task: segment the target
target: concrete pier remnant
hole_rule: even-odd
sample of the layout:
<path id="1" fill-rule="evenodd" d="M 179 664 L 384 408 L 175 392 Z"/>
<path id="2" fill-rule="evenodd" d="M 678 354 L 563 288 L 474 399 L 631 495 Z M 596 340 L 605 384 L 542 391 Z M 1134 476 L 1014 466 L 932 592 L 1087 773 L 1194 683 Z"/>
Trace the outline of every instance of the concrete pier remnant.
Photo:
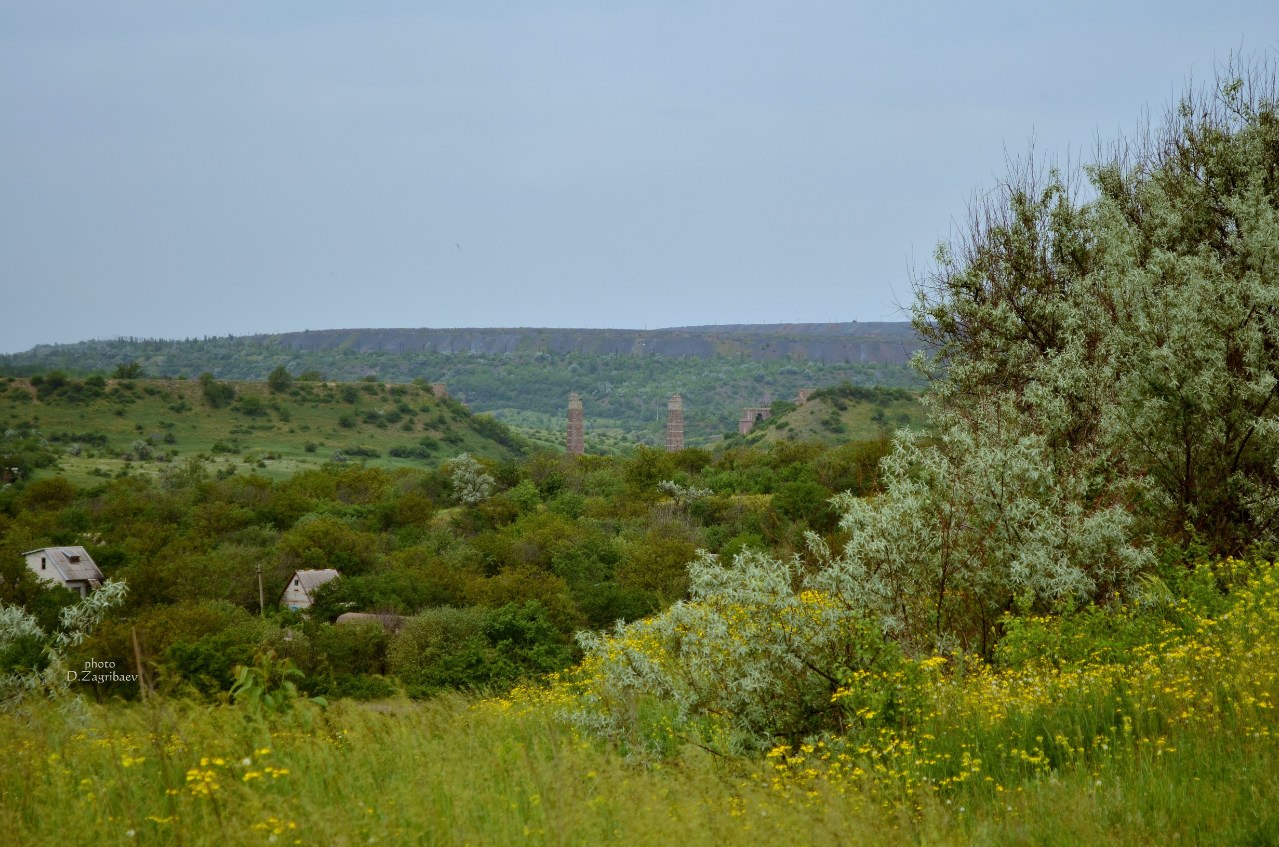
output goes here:
<path id="1" fill-rule="evenodd" d="M 771 408 L 767 406 L 761 406 L 759 407 L 747 407 L 743 409 L 742 415 L 739 421 L 739 434 L 744 435 L 749 434 L 757 422 L 771 418 L 772 415 Z"/>
<path id="2" fill-rule="evenodd" d="M 668 403 L 666 430 L 666 450 L 671 451 L 684 450 L 684 420 L 683 401 L 680 394 L 675 394 L 670 399 Z"/>
<path id="3" fill-rule="evenodd" d="M 798 389 L 795 401 L 797 405 L 805 405 L 809 400 L 811 396 L 816 390 L 815 388 L 802 388 Z"/>
<path id="4" fill-rule="evenodd" d="M 569 396 L 568 409 L 566 452 L 569 455 L 584 455 L 584 413 L 583 404 L 578 394 L 572 392 Z"/>
<path id="5" fill-rule="evenodd" d="M 444 399 L 449 397 L 445 382 L 434 382 L 430 385 L 433 396 L 439 399 Z"/>

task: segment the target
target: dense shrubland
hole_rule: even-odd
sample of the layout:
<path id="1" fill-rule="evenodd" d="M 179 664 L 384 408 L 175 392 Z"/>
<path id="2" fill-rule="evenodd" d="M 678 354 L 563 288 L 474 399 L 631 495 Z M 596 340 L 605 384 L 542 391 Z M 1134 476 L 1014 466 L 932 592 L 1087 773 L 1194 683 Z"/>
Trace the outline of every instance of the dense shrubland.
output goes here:
<path id="1" fill-rule="evenodd" d="M 67 659 L 97 658 L 133 668 L 135 631 L 146 669 L 163 689 L 214 696 L 231 688 L 234 668 L 268 647 L 303 670 L 310 693 L 386 696 L 400 686 L 411 692 L 510 685 L 521 677 L 566 667 L 576 655 L 573 632 L 641 618 L 686 595 L 689 563 L 699 549 L 731 555 L 745 549 L 771 549 L 784 556 L 803 548 L 805 531 L 836 532 L 834 514 L 825 503 L 836 491 L 872 491 L 884 444 L 869 441 L 836 448 L 798 443 L 767 450 L 739 448 L 716 455 L 696 449 L 672 454 L 644 448 L 623 459 L 539 454 L 527 460 L 496 462 L 463 455 L 434 469 L 386 469 L 334 463 L 278 481 L 251 475 L 214 479 L 196 462 L 155 479 L 127 477 L 80 490 L 58 477 L 42 478 L 0 493 L 0 548 L 3 552 L 2 602 L 25 607 L 50 622 L 72 599 L 67 591 L 37 586 L 18 553 L 49 544 L 85 543 L 107 575 L 131 586 L 127 603 Z M 337 568 L 343 577 L 321 589 L 310 616 L 277 612 L 274 605 L 293 569 Z M 378 626 L 332 627 L 346 610 L 411 616 L 403 630 L 388 634 Z M 261 567 L 269 615 L 260 617 L 255 570 Z M 136 685 L 119 685 L 97 693 L 136 696 Z"/>

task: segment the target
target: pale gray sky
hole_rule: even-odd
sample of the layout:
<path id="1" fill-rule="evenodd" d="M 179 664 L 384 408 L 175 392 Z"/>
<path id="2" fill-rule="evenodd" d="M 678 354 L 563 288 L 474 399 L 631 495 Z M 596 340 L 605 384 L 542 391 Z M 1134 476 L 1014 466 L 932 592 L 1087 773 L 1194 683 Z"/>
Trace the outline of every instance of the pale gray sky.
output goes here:
<path id="1" fill-rule="evenodd" d="M 976 189 L 992 183 L 1033 134 L 1040 153 L 1091 152 L 1094 140 L 1132 131 L 1146 108 L 1160 112 L 1191 76 L 1204 80 L 1232 50 L 1274 58 L 1279 47 L 1279 13 L 1272 2 L 1033 3 L 681 2 L 614 3 L 42 2 L 0 2 L 0 353 L 44 343 L 128 335 L 174 337 L 360 326 L 530 326 L 651 327 L 711 323 L 901 319 L 893 300 L 908 300 L 911 263 L 923 265 Z"/>

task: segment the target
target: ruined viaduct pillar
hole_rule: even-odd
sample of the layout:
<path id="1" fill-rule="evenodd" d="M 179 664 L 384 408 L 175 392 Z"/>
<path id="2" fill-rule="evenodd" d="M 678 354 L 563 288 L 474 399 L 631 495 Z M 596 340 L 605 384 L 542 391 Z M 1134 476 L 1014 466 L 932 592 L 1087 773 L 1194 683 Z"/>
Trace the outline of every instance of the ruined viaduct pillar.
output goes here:
<path id="1" fill-rule="evenodd" d="M 771 418 L 772 414 L 770 406 L 763 406 L 759 407 L 746 407 L 743 411 L 742 416 L 739 420 L 739 434 L 744 435 L 748 434 L 752 431 L 755 424 L 761 421 Z"/>
<path id="2" fill-rule="evenodd" d="M 567 455 L 584 455 L 584 415 L 583 404 L 578 394 L 572 392 L 569 396 L 566 451 Z"/>
<path id="3" fill-rule="evenodd" d="M 666 450 L 671 451 L 676 451 L 684 449 L 684 427 L 683 404 L 681 395 L 675 393 L 668 402 L 668 411 L 666 427 Z"/>

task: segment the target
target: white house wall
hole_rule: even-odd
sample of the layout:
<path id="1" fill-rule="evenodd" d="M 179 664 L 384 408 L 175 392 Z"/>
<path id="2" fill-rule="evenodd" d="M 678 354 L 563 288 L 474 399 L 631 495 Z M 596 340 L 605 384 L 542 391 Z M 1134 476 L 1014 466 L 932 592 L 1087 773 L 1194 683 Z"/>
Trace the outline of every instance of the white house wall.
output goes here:
<path id="1" fill-rule="evenodd" d="M 289 584 L 282 596 L 282 605 L 291 608 L 309 608 L 312 604 L 311 599 L 304 589 L 297 584 L 296 576 Z"/>
<path id="2" fill-rule="evenodd" d="M 63 581 L 59 572 L 54 564 L 48 562 L 42 570 L 41 564 L 42 552 L 36 552 L 26 555 L 26 562 L 27 566 L 40 580 L 60 585 L 64 585 Z"/>

